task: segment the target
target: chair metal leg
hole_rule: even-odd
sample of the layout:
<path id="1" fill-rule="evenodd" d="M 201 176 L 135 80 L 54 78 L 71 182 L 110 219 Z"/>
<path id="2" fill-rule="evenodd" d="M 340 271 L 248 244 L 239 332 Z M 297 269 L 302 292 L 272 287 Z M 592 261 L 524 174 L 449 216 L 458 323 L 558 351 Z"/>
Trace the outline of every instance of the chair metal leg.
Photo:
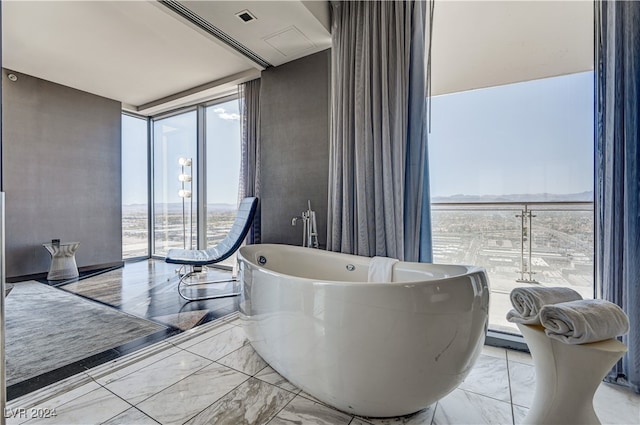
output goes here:
<path id="1" fill-rule="evenodd" d="M 182 289 L 183 285 L 188 286 L 202 285 L 218 283 L 236 282 L 239 280 L 235 279 L 218 280 L 212 281 L 200 282 L 196 284 L 189 284 L 184 281 L 193 275 L 199 272 L 194 270 L 187 273 L 183 275 L 180 279 L 178 283 L 178 292 L 181 297 L 187 301 L 198 301 L 221 298 L 234 297 L 242 294 L 239 292 L 233 292 L 221 294 L 199 297 L 191 297 L 183 293 Z"/>

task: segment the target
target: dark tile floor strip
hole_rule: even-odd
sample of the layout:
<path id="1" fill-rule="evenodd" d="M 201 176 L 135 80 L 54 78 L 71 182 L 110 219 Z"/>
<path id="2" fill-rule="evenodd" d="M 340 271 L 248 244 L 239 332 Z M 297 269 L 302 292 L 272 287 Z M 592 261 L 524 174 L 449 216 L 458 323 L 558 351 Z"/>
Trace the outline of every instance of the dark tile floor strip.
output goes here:
<path id="1" fill-rule="evenodd" d="M 135 340 L 120 346 L 109 349 L 102 352 L 69 364 L 59 368 L 15 384 L 7 387 L 7 401 L 9 401 L 26 394 L 90 369 L 120 357 L 131 353 L 182 332 L 180 329 L 167 329 Z"/>
<path id="2" fill-rule="evenodd" d="M 102 269 L 88 271 L 86 272 L 80 272 L 78 277 L 75 278 L 56 281 L 47 280 L 46 278 L 34 279 L 38 282 L 46 284 L 55 287 L 59 287 L 85 279 L 100 275 L 114 270 L 120 269 L 124 267 L 125 266 L 115 266 Z"/>

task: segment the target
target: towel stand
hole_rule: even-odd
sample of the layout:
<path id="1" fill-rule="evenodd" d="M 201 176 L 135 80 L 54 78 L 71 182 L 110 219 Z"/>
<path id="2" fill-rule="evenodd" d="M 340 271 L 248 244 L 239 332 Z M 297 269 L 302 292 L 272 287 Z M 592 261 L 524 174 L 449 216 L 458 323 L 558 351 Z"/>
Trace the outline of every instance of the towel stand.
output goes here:
<path id="1" fill-rule="evenodd" d="M 533 403 L 523 423 L 528 424 L 601 424 L 593 407 L 593 397 L 604 377 L 628 349 L 624 344 L 615 339 L 585 344 L 569 344 L 547 337 L 542 326 L 517 324 L 529 347 L 535 365 L 536 383 Z"/>

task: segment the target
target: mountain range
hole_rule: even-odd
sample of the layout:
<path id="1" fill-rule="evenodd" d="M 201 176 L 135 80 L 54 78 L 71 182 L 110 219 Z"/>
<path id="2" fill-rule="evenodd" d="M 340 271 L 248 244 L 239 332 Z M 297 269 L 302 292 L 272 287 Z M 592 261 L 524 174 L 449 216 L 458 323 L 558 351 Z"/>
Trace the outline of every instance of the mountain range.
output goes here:
<path id="1" fill-rule="evenodd" d="M 567 194 L 551 194 L 547 193 L 531 194 L 488 195 L 470 195 L 458 194 L 450 196 L 440 196 L 432 197 L 431 200 L 434 203 L 487 203 L 510 202 L 522 203 L 527 202 L 593 202 L 594 198 L 593 190 L 584 192 Z"/>

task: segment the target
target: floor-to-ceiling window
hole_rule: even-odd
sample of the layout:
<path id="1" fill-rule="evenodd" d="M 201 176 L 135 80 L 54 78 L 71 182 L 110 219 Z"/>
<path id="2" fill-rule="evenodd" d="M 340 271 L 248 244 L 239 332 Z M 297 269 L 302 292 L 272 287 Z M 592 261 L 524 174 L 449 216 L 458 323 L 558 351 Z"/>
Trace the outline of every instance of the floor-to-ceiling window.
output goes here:
<path id="1" fill-rule="evenodd" d="M 149 255 L 148 189 L 148 140 L 147 119 L 130 115 L 122 114 L 122 121 L 122 216 L 122 239 L 123 247 L 122 251 L 123 259 L 127 259 L 139 257 L 145 257 Z"/>
<path id="2" fill-rule="evenodd" d="M 239 104 L 236 98 L 207 106 L 205 110 L 206 174 L 206 216 L 205 233 L 206 246 L 213 246 L 220 242 L 228 233 L 236 216 L 237 208 L 241 150 L 240 141 L 240 123 Z M 233 265 L 233 258 L 223 263 L 229 265 Z"/>
<path id="3" fill-rule="evenodd" d="M 172 248 L 203 249 L 214 246 L 226 236 L 234 221 L 237 209 L 240 160 L 240 119 L 238 98 L 232 97 L 204 104 L 198 105 L 188 110 L 162 116 L 152 119 L 153 134 L 152 139 L 152 182 L 153 210 L 152 217 L 153 239 L 153 255 L 162 257 Z M 223 264 L 232 265 L 232 259 Z"/>
<path id="4" fill-rule="evenodd" d="M 194 109 L 189 111 L 153 120 L 152 162 L 153 166 L 153 255 L 164 256 L 170 248 L 197 248 L 197 211 L 198 205 L 197 192 L 197 111 Z"/>
<path id="5" fill-rule="evenodd" d="M 510 308 L 509 293 L 515 286 L 563 286 L 575 289 L 585 297 L 593 297 L 593 95 L 593 72 L 581 73 L 432 97 L 432 125 L 429 137 L 430 171 L 432 202 L 434 261 L 442 263 L 463 263 L 484 266 L 488 271 L 491 287 L 490 329 L 516 333 L 518 329 L 504 318 Z"/>

